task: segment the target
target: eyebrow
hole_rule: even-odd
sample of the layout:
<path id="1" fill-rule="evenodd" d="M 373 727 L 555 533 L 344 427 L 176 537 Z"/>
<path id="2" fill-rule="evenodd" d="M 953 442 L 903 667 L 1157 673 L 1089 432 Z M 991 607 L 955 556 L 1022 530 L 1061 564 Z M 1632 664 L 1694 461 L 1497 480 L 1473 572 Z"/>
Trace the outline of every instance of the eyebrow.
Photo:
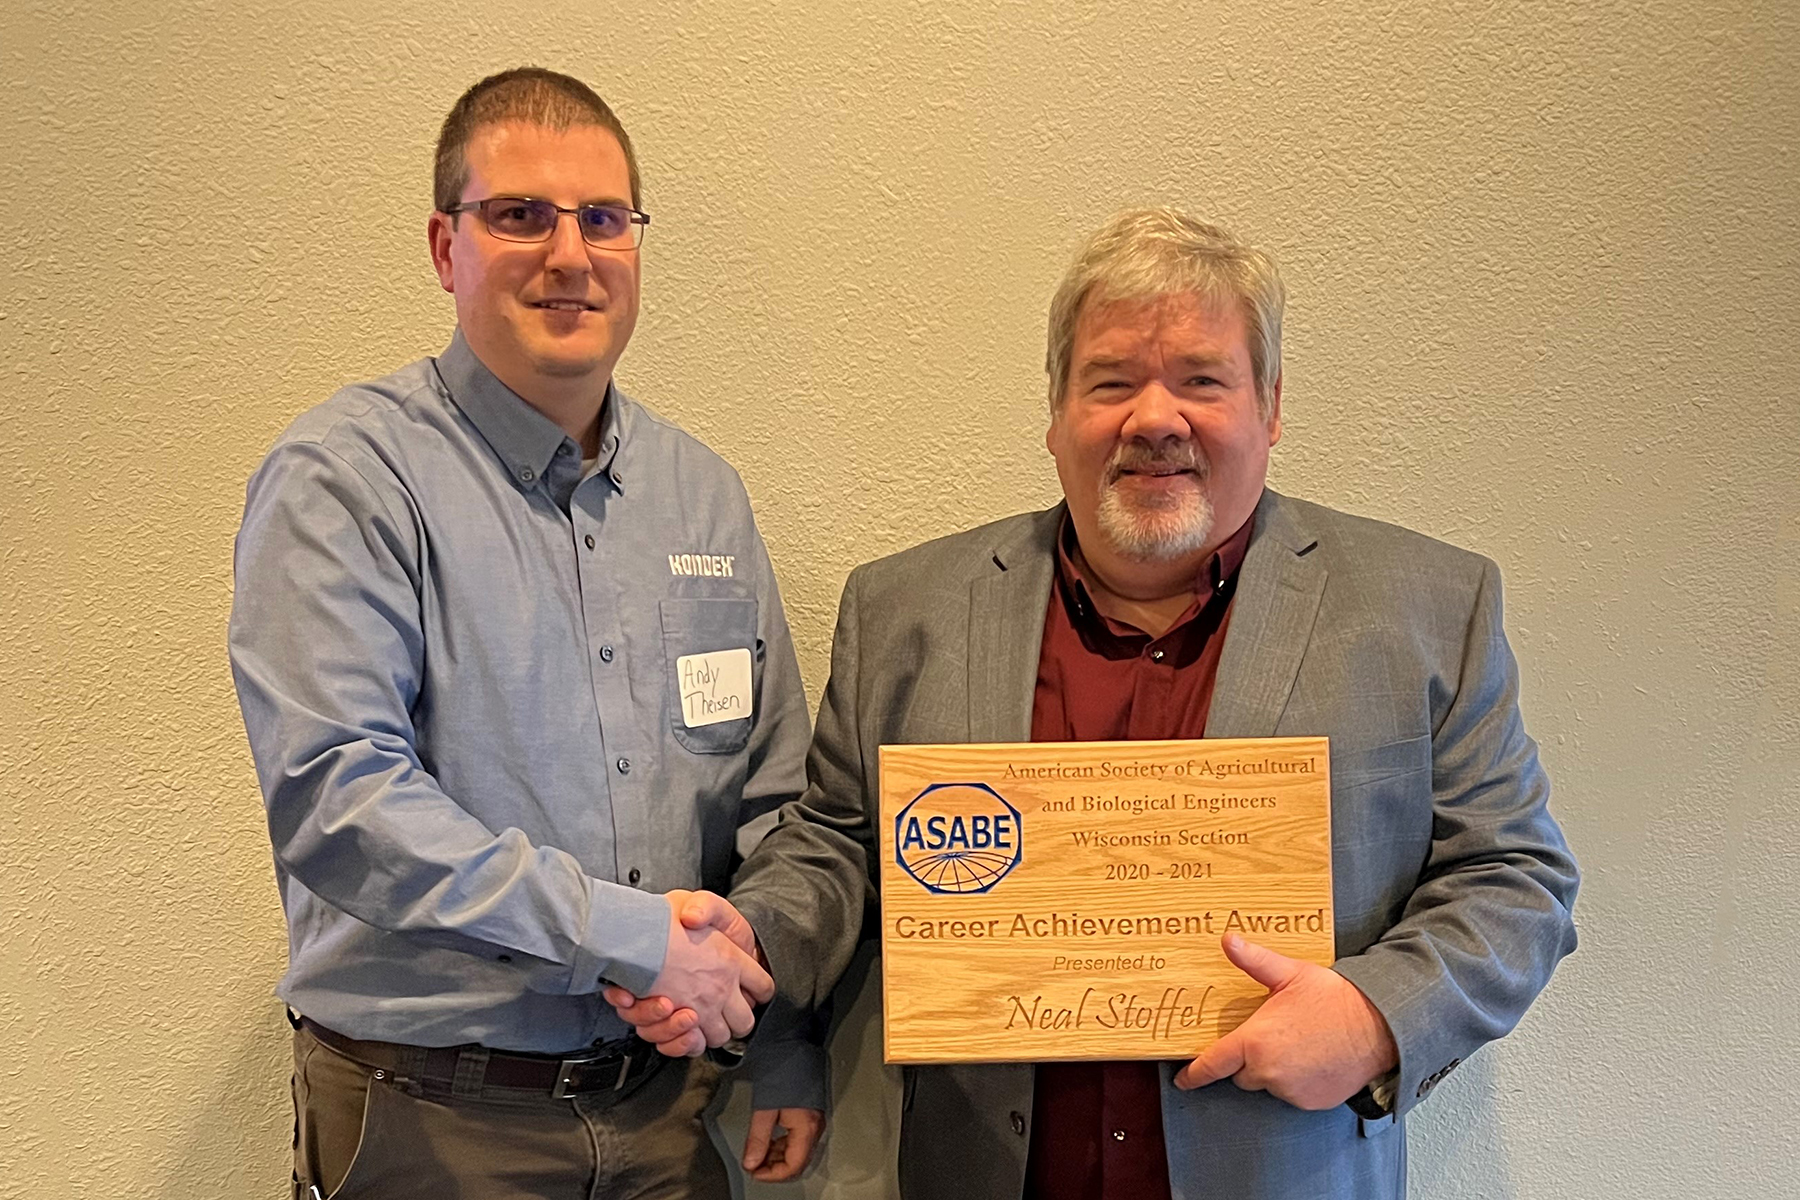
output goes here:
<path id="1" fill-rule="evenodd" d="M 1076 369 L 1080 375 L 1121 369 L 1130 365 L 1136 360 L 1130 356 L 1096 355 L 1083 360 Z M 1177 366 L 1185 369 L 1229 367 L 1233 365 L 1231 356 L 1223 354 L 1186 354 L 1175 356 L 1172 360 Z"/>
<path id="2" fill-rule="evenodd" d="M 579 201 L 575 207 L 607 206 L 612 207 L 632 208 L 631 202 L 628 198 L 607 197 L 598 199 L 587 199 Z M 496 190 L 489 198 L 494 199 L 502 198 L 536 200 L 547 200 L 547 197 L 521 190 L 517 191 Z"/>
<path id="3" fill-rule="evenodd" d="M 1078 369 L 1080 373 L 1088 373 L 1099 371 L 1115 370 L 1124 367 L 1132 360 L 1118 356 L 1095 356 L 1083 360 Z"/>
<path id="4" fill-rule="evenodd" d="M 1176 356 L 1173 361 L 1179 365 L 1186 367 L 1207 367 L 1212 368 L 1232 366 L 1232 359 L 1230 355 L 1222 354 L 1189 354 Z"/>

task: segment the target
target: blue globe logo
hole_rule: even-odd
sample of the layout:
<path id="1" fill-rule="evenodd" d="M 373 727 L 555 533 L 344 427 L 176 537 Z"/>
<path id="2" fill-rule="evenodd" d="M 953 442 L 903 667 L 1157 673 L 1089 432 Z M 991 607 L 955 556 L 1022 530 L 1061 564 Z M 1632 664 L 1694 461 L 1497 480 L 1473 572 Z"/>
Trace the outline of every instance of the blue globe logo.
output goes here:
<path id="1" fill-rule="evenodd" d="M 1022 857 L 1022 824 L 1019 812 L 990 786 L 978 783 L 947 783 L 928 786 L 895 817 L 896 858 L 900 866 L 930 892 L 944 894 L 973 894 L 988 892 L 1016 866 Z"/>

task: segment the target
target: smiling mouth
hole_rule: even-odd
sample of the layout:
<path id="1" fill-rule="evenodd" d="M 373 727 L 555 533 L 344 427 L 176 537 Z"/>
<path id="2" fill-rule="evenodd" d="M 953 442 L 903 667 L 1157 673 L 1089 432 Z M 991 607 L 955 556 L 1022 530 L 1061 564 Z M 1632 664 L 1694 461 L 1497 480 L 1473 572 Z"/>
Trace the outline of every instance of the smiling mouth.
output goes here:
<path id="1" fill-rule="evenodd" d="M 530 305 L 535 308 L 552 311 L 577 312 L 594 312 L 599 311 L 597 306 L 578 300 L 547 300 L 534 302 Z"/>
<path id="2" fill-rule="evenodd" d="M 1123 468 L 1118 471 L 1116 478 L 1138 477 L 1151 478 L 1166 478 L 1185 475 L 1190 476 L 1197 473 L 1193 468 L 1173 466 L 1157 467 Z"/>

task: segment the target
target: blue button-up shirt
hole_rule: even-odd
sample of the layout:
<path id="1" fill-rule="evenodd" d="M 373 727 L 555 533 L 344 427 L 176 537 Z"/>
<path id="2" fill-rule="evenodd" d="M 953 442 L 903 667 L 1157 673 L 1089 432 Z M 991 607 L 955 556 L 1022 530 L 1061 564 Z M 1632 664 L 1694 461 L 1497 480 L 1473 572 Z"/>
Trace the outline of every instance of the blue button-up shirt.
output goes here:
<path id="1" fill-rule="evenodd" d="M 643 995 L 661 970 L 671 911 L 659 894 L 674 888 L 728 890 L 739 826 L 802 791 L 809 729 L 802 686 L 770 562 L 737 473 L 698 441 L 612 389 L 602 412 L 600 459 L 585 469 L 577 444 L 485 369 L 459 334 L 442 356 L 342 391 L 289 427 L 251 479 L 238 545 L 229 655 L 263 792 L 290 941 L 290 966 L 277 991 L 296 1010 L 345 1035 L 428 1046 L 467 1043 L 554 1054 L 625 1032 L 597 991 L 605 979 Z M 678 659 L 747 649 L 753 669 L 749 714 L 728 720 L 684 705 Z"/>

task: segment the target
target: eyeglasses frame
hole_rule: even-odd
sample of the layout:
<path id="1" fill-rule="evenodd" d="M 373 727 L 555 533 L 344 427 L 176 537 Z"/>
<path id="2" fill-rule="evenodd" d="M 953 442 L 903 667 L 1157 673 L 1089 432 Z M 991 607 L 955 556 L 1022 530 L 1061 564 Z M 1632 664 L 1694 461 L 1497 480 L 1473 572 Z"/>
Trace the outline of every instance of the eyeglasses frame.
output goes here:
<path id="1" fill-rule="evenodd" d="M 631 246 L 612 246 L 591 242 L 582 234 L 583 244 L 593 248 L 618 252 L 634 251 L 640 248 L 651 220 L 650 214 L 625 205 L 613 204 L 587 204 L 571 208 L 561 206 L 542 198 L 517 195 L 496 195 L 477 200 L 465 201 L 446 209 L 438 210 L 447 215 L 454 217 L 464 213 L 477 213 L 489 234 L 497 239 L 519 244 L 541 244 L 554 239 L 556 224 L 547 230 L 545 236 L 537 239 L 513 237 L 496 232 L 486 216 L 483 206 L 496 200 L 517 201 L 548 205 L 556 211 L 558 225 L 563 214 L 576 216 L 578 231 L 582 229 L 580 214 L 583 210 L 595 208 L 621 209 L 628 214 L 628 224 L 639 227 Z"/>

